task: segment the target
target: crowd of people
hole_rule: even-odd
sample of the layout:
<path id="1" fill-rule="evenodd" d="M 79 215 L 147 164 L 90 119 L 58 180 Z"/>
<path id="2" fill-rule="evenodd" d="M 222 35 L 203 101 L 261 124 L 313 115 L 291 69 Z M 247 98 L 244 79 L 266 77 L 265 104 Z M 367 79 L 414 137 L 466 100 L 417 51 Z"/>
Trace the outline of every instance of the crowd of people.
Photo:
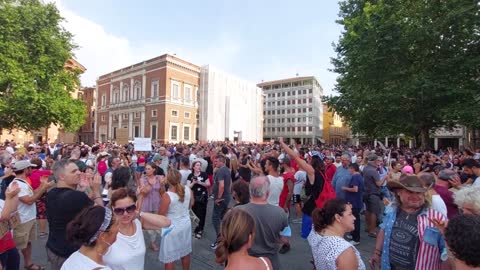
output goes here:
<path id="1" fill-rule="evenodd" d="M 480 266 L 480 246 L 474 242 L 480 240 L 480 151 L 448 149 L 436 151 L 423 151 L 416 149 L 363 146 L 300 145 L 293 142 L 289 145 L 280 137 L 277 142 L 264 144 L 200 143 L 188 145 L 153 143 L 151 151 L 135 151 L 134 144 L 118 145 L 114 142 L 98 143 L 93 145 L 29 143 L 20 146 L 9 140 L 0 146 L 0 234 L 0 269 L 19 269 L 21 252 L 26 270 L 44 269 L 32 261 L 32 242 L 38 237 L 46 237 L 46 250 L 51 269 L 144 269 L 146 248 L 157 252 L 159 261 L 168 269 L 174 269 L 176 261 L 180 261 L 183 269 L 189 269 L 193 238 L 203 239 L 208 205 L 212 204 L 211 222 L 217 237 L 210 247 L 215 250 L 216 261 L 227 269 L 281 269 L 279 255 L 290 251 L 291 224 L 301 223 L 300 235 L 310 245 L 311 255 L 304 258 L 312 261 L 312 269 L 366 269 L 365 263 L 377 269 L 474 269 Z M 368 262 L 364 262 L 356 247 L 362 242 L 360 235 L 362 225 L 369 236 L 377 240 Z M 365 224 L 361 223 L 361 214 L 365 214 Z"/>

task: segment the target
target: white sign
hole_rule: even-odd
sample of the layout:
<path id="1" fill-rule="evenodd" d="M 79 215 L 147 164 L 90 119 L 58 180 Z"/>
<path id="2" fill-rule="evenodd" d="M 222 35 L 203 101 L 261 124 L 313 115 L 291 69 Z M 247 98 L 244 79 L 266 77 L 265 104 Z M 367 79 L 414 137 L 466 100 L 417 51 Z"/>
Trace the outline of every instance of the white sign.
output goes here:
<path id="1" fill-rule="evenodd" d="M 152 151 L 152 147 L 151 138 L 134 138 L 134 150 L 137 151 Z"/>

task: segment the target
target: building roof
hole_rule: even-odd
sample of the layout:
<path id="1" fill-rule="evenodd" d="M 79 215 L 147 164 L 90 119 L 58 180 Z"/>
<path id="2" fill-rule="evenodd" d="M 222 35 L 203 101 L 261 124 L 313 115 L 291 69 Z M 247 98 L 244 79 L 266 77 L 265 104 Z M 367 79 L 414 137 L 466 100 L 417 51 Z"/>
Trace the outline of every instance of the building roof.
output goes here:
<path id="1" fill-rule="evenodd" d="M 78 69 L 82 72 L 82 73 L 86 71 L 86 68 L 77 61 L 75 59 L 71 58 L 64 64 L 65 69 L 69 70 Z"/>
<path id="2" fill-rule="evenodd" d="M 99 76 L 99 80 L 107 78 L 107 77 L 116 76 L 139 69 L 150 64 L 159 62 L 160 61 L 168 61 L 178 63 L 185 66 L 189 66 L 194 70 L 198 72 L 200 72 L 200 66 L 191 63 L 169 54 L 165 54 L 158 56 L 129 66 L 116 70 L 106 74 Z"/>
<path id="3" fill-rule="evenodd" d="M 268 85 L 283 83 L 286 83 L 300 81 L 312 79 L 319 81 L 313 76 L 306 76 L 304 77 L 294 77 L 285 79 L 269 81 L 265 82 L 263 82 L 256 85 L 260 87 Z"/>

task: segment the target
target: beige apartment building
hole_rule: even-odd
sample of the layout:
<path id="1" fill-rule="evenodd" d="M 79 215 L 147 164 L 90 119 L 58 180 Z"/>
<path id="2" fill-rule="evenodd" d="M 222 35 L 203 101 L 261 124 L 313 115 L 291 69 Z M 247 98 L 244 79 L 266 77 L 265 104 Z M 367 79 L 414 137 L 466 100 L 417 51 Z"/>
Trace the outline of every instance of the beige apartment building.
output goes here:
<path id="1" fill-rule="evenodd" d="M 97 100 L 95 118 L 95 139 L 104 142 L 110 140 L 115 140 L 126 137 L 131 140 L 136 137 L 147 137 L 159 142 L 180 142 L 189 143 L 196 141 L 198 132 L 198 92 L 200 73 L 200 67 L 171 55 L 165 54 L 164 55 L 132 65 L 116 71 L 100 76 L 97 81 L 96 94 Z"/>

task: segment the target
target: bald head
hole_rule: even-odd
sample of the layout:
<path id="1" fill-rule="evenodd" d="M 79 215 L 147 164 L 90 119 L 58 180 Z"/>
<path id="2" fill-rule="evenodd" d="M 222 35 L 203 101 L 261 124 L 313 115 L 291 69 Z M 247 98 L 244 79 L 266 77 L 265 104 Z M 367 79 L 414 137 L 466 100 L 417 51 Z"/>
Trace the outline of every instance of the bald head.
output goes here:
<path id="1" fill-rule="evenodd" d="M 266 199 L 268 196 L 268 191 L 270 186 L 270 182 L 266 176 L 258 176 L 253 178 L 250 182 L 249 188 L 250 190 L 250 195 L 252 198 L 261 199 Z"/>

